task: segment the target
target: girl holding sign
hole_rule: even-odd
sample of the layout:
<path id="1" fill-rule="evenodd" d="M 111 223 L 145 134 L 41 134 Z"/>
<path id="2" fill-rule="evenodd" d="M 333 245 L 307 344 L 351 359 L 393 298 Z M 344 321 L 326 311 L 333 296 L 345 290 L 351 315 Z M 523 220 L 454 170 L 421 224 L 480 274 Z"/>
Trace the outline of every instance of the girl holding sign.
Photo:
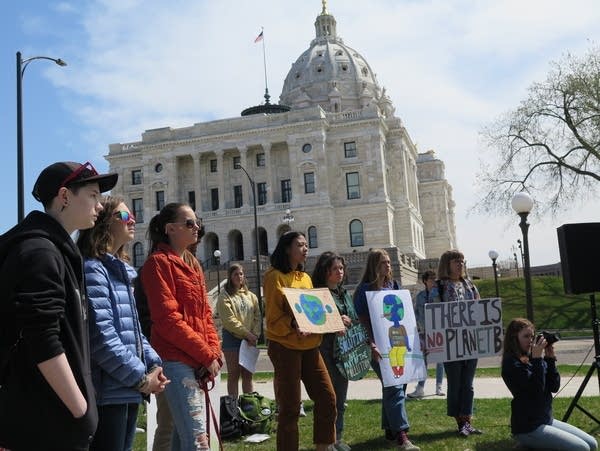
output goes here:
<path id="1" fill-rule="evenodd" d="M 553 394 L 560 388 L 560 377 L 556 364 L 556 358 L 553 345 L 548 343 L 542 334 L 535 336 L 533 324 L 528 319 L 514 318 L 506 328 L 502 366 L 502 376 L 513 397 L 511 404 L 511 432 L 520 445 L 530 448 L 592 451 L 598 448 L 596 439 L 578 428 L 553 418 L 552 411 Z"/>
<path id="2" fill-rule="evenodd" d="M 271 265 L 264 277 L 266 336 L 268 340 L 268 353 L 274 368 L 274 381 L 275 396 L 279 407 L 277 433 L 277 451 L 297 451 L 299 446 L 298 422 L 301 399 L 301 380 L 314 403 L 314 419 L 313 438 L 317 451 L 327 451 L 335 441 L 335 422 L 336 416 L 335 395 L 327 369 L 319 351 L 322 338 L 322 334 L 312 334 L 299 329 L 282 288 L 313 288 L 311 278 L 303 269 L 308 253 L 308 246 L 305 236 L 300 232 L 291 231 L 282 235 L 270 259 Z"/>
<path id="3" fill-rule="evenodd" d="M 380 363 L 382 356 L 375 343 L 366 294 L 367 291 L 398 290 L 399 286 L 392 276 L 390 256 L 384 249 L 374 249 L 369 252 L 367 260 L 367 265 L 361 281 L 354 294 L 354 306 L 360 320 L 365 327 L 370 338 L 371 352 L 372 350 L 371 365 L 382 384 L 382 427 L 385 431 L 387 439 L 398 445 L 398 449 L 411 450 L 419 450 L 420 448 L 412 444 L 407 435 L 409 427 L 408 418 L 405 406 L 405 396 L 406 384 L 384 387 Z"/>
<path id="4" fill-rule="evenodd" d="M 480 430 L 472 426 L 472 413 L 474 393 L 473 382 L 477 365 L 477 359 L 444 362 L 444 366 L 447 378 L 447 415 L 455 418 L 459 435 L 466 437 L 472 434 L 482 434 Z M 449 302 L 467 300 L 476 300 L 480 298 L 478 290 L 466 276 L 464 261 L 464 256 L 459 250 L 449 250 L 442 255 L 439 262 L 437 287 L 439 300 L 443 302 Z"/>
<path id="5" fill-rule="evenodd" d="M 337 412 L 336 427 L 336 440 L 332 451 L 350 451 L 350 446 L 343 442 L 344 414 L 347 395 L 349 377 L 360 376 L 368 370 L 370 351 L 366 343 L 366 333 L 363 327 L 358 323 L 358 319 L 353 306 L 352 299 L 342 285 L 345 278 L 345 263 L 343 258 L 334 252 L 325 252 L 318 258 L 312 277 L 314 288 L 328 287 L 346 328 L 352 328 L 346 336 L 346 331 L 337 334 L 333 333 L 325 334 L 320 347 L 320 352 L 326 364 L 335 391 Z M 342 361 L 337 359 L 343 358 L 339 341 L 346 340 L 346 344 L 350 343 L 354 344 L 354 340 L 359 341 L 352 347 L 352 354 L 353 358 L 364 356 L 362 368 L 351 368 L 362 373 L 349 375 Z M 356 332 L 355 328 L 359 328 Z"/>

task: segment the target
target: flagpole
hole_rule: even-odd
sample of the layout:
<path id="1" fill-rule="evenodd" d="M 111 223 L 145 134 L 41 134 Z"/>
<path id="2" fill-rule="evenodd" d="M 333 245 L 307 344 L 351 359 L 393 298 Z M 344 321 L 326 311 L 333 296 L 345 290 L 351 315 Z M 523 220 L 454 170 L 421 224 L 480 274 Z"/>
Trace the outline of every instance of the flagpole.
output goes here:
<path id="1" fill-rule="evenodd" d="M 267 71 L 266 68 L 266 53 L 265 44 L 264 27 L 261 27 L 262 40 L 263 56 L 264 75 L 265 83 L 265 96 L 266 102 L 268 105 L 270 97 L 268 93 Z"/>

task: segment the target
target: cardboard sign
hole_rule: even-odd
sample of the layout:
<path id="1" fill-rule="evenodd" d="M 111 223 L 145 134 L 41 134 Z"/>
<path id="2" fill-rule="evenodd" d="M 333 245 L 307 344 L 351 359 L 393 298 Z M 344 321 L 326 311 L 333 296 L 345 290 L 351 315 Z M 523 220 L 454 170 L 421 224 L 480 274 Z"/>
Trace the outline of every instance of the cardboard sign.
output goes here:
<path id="1" fill-rule="evenodd" d="M 298 326 L 298 329 L 304 332 L 317 333 L 321 334 L 342 331 L 345 327 L 343 323 L 334 300 L 328 288 L 308 289 L 283 288 L 284 293 Z"/>
<path id="2" fill-rule="evenodd" d="M 410 292 L 406 290 L 383 290 L 374 292 L 366 292 L 368 306 L 375 342 L 382 356 L 380 363 L 381 372 L 384 386 L 393 386 L 419 380 L 426 379 L 426 369 L 420 343 Z"/>
<path id="3" fill-rule="evenodd" d="M 425 304 L 425 345 L 428 351 L 427 362 L 439 362 L 463 360 L 495 355 L 501 352 L 503 339 L 502 313 L 501 298 L 491 298 L 471 301 L 439 302 Z"/>

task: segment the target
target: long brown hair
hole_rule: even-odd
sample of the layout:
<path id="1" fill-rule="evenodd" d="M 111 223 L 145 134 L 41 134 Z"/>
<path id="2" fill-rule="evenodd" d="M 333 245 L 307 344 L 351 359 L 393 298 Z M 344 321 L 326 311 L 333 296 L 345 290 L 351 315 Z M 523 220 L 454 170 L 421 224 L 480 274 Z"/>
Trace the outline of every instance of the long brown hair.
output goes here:
<path id="1" fill-rule="evenodd" d="M 165 230 L 167 224 L 176 221 L 180 212 L 181 208 L 187 206 L 187 204 L 181 203 L 169 203 L 162 208 L 159 213 L 150 220 L 147 233 L 150 240 L 149 255 L 157 249 L 158 244 L 163 243 L 170 244 L 169 238 Z"/>
<path id="2" fill-rule="evenodd" d="M 227 292 L 227 293 L 231 295 L 235 294 L 238 290 L 240 291 L 247 292 L 249 288 L 247 287 L 245 275 L 241 286 L 239 289 L 236 289 L 231 282 L 232 275 L 235 270 L 240 270 L 245 274 L 244 268 L 241 264 L 235 263 L 229 266 L 227 273 L 227 281 L 224 288 Z"/>
<path id="3" fill-rule="evenodd" d="M 344 269 L 344 278 L 340 284 L 343 285 L 344 281 L 346 278 L 346 267 L 345 260 L 341 256 L 334 252 L 327 251 L 321 254 L 318 259 L 311 277 L 314 288 L 327 287 L 328 285 L 327 280 L 328 282 L 329 272 L 338 259 L 342 264 Z"/>
<path id="4" fill-rule="evenodd" d="M 391 269 L 389 274 L 384 277 L 383 281 L 380 281 L 378 277 L 378 266 L 385 257 L 389 258 L 389 254 L 383 249 L 372 249 L 368 254 L 366 267 L 360 283 L 369 283 L 373 289 L 378 290 L 388 283 L 392 281 Z"/>
<path id="5" fill-rule="evenodd" d="M 77 240 L 77 244 L 83 257 L 88 258 L 99 258 L 109 252 L 108 249 L 112 247 L 113 239 L 110 230 L 111 223 L 114 218 L 115 209 L 122 203 L 124 203 L 124 199 L 116 196 L 105 196 L 101 202 L 103 209 L 98 215 L 94 227 L 81 231 Z M 124 245 L 114 252 L 115 256 L 120 259 L 129 262 L 129 258 Z"/>
<path id="6" fill-rule="evenodd" d="M 511 355 L 520 359 L 528 354 L 521 349 L 519 342 L 518 335 L 520 331 L 526 328 L 532 328 L 534 331 L 534 326 L 532 322 L 524 318 L 513 318 L 506 328 L 503 347 L 503 355 Z"/>
<path id="7" fill-rule="evenodd" d="M 458 259 L 464 260 L 464 254 L 458 250 L 454 249 L 455 250 L 449 250 L 443 253 L 440 259 L 438 267 L 437 275 L 440 280 L 445 279 L 450 279 L 450 264 L 451 260 Z M 463 264 L 463 272 L 461 275 L 462 278 L 466 278 L 465 268 Z"/>

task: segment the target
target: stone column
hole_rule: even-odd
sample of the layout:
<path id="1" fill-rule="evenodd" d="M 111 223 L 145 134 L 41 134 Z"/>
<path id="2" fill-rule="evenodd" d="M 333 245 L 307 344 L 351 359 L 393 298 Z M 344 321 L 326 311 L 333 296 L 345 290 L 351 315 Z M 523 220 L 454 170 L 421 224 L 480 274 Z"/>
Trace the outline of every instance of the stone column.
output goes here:
<path id="1" fill-rule="evenodd" d="M 271 143 L 262 143 L 262 147 L 264 151 L 265 155 L 265 159 L 266 179 L 265 181 L 267 185 L 267 194 L 266 203 L 272 203 L 273 201 L 274 182 L 272 178 L 271 149 L 272 147 Z M 257 193 L 258 196 L 258 190 Z"/>
<path id="2" fill-rule="evenodd" d="M 217 160 L 217 168 L 221 176 L 219 180 L 219 184 L 218 188 L 219 192 L 219 210 L 223 210 L 225 207 L 225 177 L 224 154 L 224 150 L 216 150 Z"/>

